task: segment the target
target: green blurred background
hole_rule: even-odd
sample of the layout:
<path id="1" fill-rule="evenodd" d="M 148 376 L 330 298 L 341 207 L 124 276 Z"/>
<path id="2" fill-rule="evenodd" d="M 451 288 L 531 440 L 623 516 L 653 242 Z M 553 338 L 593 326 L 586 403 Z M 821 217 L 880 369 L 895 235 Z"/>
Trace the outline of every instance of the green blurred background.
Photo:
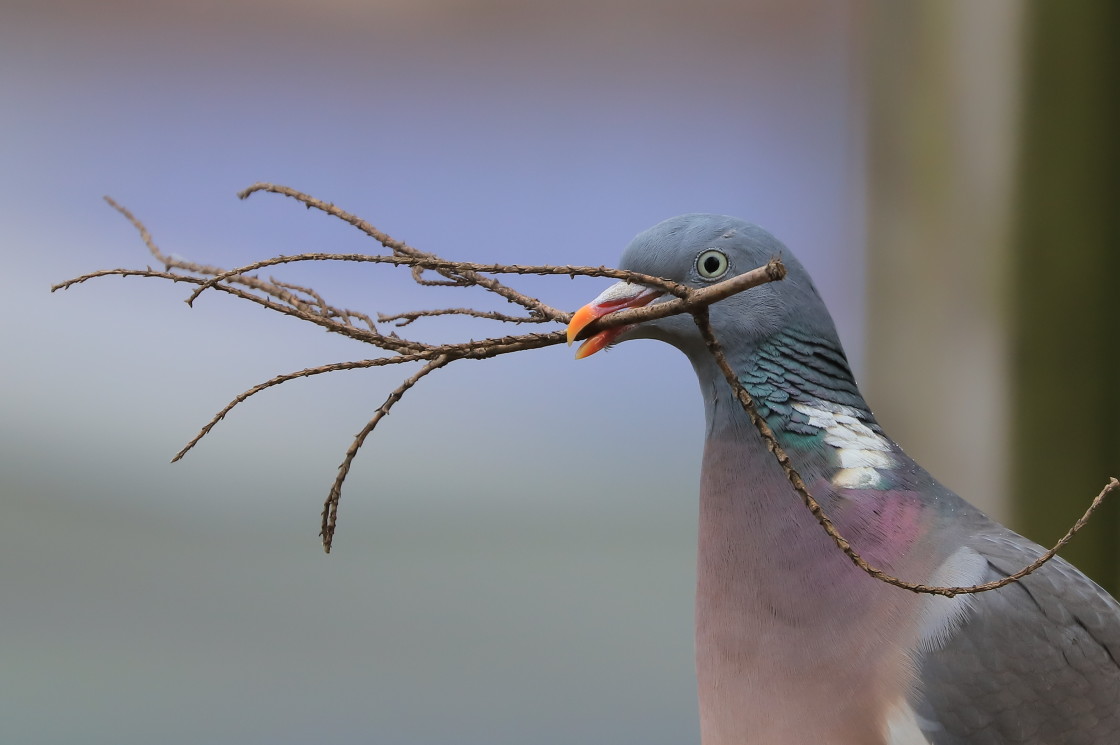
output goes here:
<path id="1" fill-rule="evenodd" d="M 691 371 L 681 355 L 659 344 L 633 344 L 577 364 L 560 347 L 439 371 L 404 400 L 361 452 L 346 488 L 334 554 L 323 556 L 317 538 L 319 506 L 349 440 L 400 379 L 394 370 L 343 373 L 267 391 L 234 413 L 180 464 L 166 461 L 231 396 L 276 373 L 368 354 L 355 344 L 212 294 L 188 310 L 182 287 L 111 278 L 49 296 L 49 284 L 92 269 L 149 263 L 133 230 L 99 200 L 110 193 L 144 219 L 165 251 L 227 267 L 282 252 L 372 249 L 354 230 L 267 194 L 241 204 L 233 193 L 257 180 L 283 182 L 359 213 L 392 234 L 449 257 L 488 261 L 611 264 L 636 231 L 685 211 L 725 212 L 756 221 L 780 236 L 815 274 L 870 401 L 888 432 L 944 482 L 1038 541 L 1053 542 L 1120 464 L 1115 279 L 1120 259 L 1116 4 L 1101 2 L 573 2 L 288 0 L 173 3 L 0 1 L 0 247 L 0 362 L 0 743 L 696 743 L 690 631 L 701 413 Z M 319 288 L 334 303 L 373 312 L 466 303 L 460 289 L 419 290 L 388 268 L 301 266 L 276 275 Z M 1116 509 L 1097 518 L 1068 556 L 1116 589 Z M 577 308 L 606 282 L 528 279 L 517 283 L 556 307 Z M 484 325 L 432 319 L 415 333 L 443 340 L 487 333 Z"/>

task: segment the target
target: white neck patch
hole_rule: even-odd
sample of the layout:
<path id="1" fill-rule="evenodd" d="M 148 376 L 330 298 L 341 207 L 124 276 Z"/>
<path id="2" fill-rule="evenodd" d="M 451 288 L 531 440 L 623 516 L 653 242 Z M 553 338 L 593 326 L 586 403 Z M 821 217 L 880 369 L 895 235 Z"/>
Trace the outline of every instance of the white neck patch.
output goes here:
<path id="1" fill-rule="evenodd" d="M 892 447 L 890 441 L 875 432 L 858 418 L 856 410 L 837 404 L 818 400 L 811 403 L 796 402 L 792 407 L 809 418 L 809 425 L 825 430 L 824 443 L 836 448 L 840 467 L 830 481 L 838 488 L 863 489 L 883 488 L 883 479 L 879 469 L 890 469 L 898 463 L 891 453 Z"/>

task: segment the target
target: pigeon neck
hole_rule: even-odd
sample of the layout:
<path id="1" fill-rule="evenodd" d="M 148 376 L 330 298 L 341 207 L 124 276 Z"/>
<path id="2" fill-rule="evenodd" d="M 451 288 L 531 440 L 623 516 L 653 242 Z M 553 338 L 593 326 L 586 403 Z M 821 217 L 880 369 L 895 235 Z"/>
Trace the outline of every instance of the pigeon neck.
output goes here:
<path id="1" fill-rule="evenodd" d="M 789 330 L 766 341 L 754 350 L 739 369 L 740 379 L 755 400 L 759 412 L 778 435 L 797 435 L 812 436 L 818 433 L 803 408 L 845 409 L 878 431 L 878 426 L 858 389 L 844 353 L 838 341 L 793 330 Z"/>
<path id="2" fill-rule="evenodd" d="M 703 745 L 730 745 L 744 742 L 791 743 L 813 742 L 883 744 L 888 720 L 910 684 L 909 648 L 917 607 L 915 599 L 866 576 L 845 559 L 802 504 L 714 365 L 698 367 L 706 401 L 708 431 L 701 486 L 696 613 L 697 667 Z M 855 385 L 839 346 L 789 333 L 760 347 L 744 358 L 730 361 L 813 493 L 856 545 L 874 545 L 873 560 L 917 572 L 899 558 L 913 547 L 922 529 L 921 504 L 897 499 L 884 485 L 868 487 L 864 501 L 850 502 L 837 478 L 879 478 L 897 451 L 879 431 Z M 890 522 L 889 536 L 869 530 L 882 513 Z"/>
<path id="3" fill-rule="evenodd" d="M 754 403 L 756 411 L 764 419 L 806 483 L 824 477 L 835 487 L 884 489 L 890 486 L 896 470 L 909 462 L 905 455 L 885 436 L 858 389 L 840 345 L 835 337 L 788 329 L 737 355 L 729 350 L 728 359 Z M 708 442 L 734 441 L 740 460 L 746 457 L 753 472 L 764 473 L 775 461 L 706 350 L 694 360 L 705 398 Z"/>

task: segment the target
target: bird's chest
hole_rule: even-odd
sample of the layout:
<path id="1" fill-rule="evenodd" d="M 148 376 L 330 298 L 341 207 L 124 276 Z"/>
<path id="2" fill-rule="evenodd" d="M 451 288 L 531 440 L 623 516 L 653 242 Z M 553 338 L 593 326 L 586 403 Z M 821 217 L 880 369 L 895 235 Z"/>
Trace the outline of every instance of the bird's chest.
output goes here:
<path id="1" fill-rule="evenodd" d="M 755 462 L 736 447 L 739 437 L 724 443 L 717 438 L 708 441 L 701 494 L 696 611 L 697 670 L 704 745 L 819 742 L 888 745 L 888 720 L 897 715 L 911 682 L 909 651 L 917 635 L 920 599 L 870 579 L 844 557 L 797 498 L 769 453 Z M 871 498 L 839 504 L 838 523 L 857 544 L 862 539 L 881 560 L 910 571 L 920 571 L 920 515 L 904 501 L 879 502 Z"/>

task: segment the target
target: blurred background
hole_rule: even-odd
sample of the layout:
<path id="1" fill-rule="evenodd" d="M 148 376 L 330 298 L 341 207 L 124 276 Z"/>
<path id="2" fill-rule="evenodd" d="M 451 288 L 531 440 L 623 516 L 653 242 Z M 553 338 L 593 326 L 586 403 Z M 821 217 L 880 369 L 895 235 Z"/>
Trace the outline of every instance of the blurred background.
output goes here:
<path id="1" fill-rule="evenodd" d="M 0 251 L 0 365 L 0 741 L 7 743 L 696 743 L 691 621 L 697 476 L 702 434 L 700 402 L 687 361 L 668 346 L 635 343 L 576 364 L 567 348 L 551 348 L 437 372 L 407 397 L 359 454 L 344 493 L 334 554 L 325 557 L 317 539 L 319 507 L 349 440 L 401 379 L 395 370 L 352 372 L 293 382 L 241 406 L 180 464 L 167 461 L 230 397 L 279 372 L 369 355 L 354 343 L 213 293 L 188 310 L 182 286 L 113 277 L 50 296 L 49 285 L 89 270 L 150 263 L 136 232 L 99 199 L 109 193 L 144 219 L 165 252 L 226 267 L 281 253 L 375 250 L 357 231 L 274 195 L 238 202 L 234 193 L 257 180 L 284 183 L 345 207 L 397 237 L 450 258 L 529 263 L 613 264 L 631 236 L 661 219 L 691 210 L 735 214 L 770 228 L 807 264 L 833 313 L 856 372 L 885 429 L 942 481 L 1039 542 L 1055 541 L 1120 464 L 1117 309 L 1113 286 L 1120 269 L 1117 4 L 1098 2 L 637 2 L 199 0 L 183 3 L 0 0 Z M 301 265 L 276 275 L 316 287 L 333 303 L 374 313 L 468 303 L 461 289 L 416 289 L 399 269 Z M 1068 555 L 1116 590 L 1116 509 L 1098 517 Z M 576 309 L 607 281 L 514 280 L 553 306 Z M 415 332 L 432 340 L 485 335 L 485 326 L 430 319 Z"/>

